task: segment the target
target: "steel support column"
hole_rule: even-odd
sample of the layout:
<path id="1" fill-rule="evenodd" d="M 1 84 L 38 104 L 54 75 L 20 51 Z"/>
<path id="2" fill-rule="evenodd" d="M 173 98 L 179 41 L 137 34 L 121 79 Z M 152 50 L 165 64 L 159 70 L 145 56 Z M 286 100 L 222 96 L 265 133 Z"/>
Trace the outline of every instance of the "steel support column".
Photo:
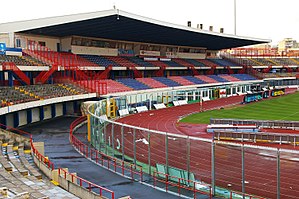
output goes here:
<path id="1" fill-rule="evenodd" d="M 166 167 L 166 173 L 167 175 L 169 170 L 168 166 L 169 168 L 168 159 L 168 136 L 166 132 L 165 139 L 165 159 L 166 163 L 165 161 L 166 165 L 165 163 Z"/>
<path id="2" fill-rule="evenodd" d="M 103 142 L 104 146 L 105 154 L 107 154 L 107 149 L 108 151 L 107 144 L 107 134 L 106 136 L 107 132 L 107 129 L 106 131 L 107 126 L 107 122 L 104 122 L 104 126 L 103 129 L 104 127 L 103 132 Z"/>
<path id="3" fill-rule="evenodd" d="M 188 176 L 188 180 L 190 180 L 190 139 L 188 135 L 187 140 L 187 168 Z"/>
<path id="4" fill-rule="evenodd" d="M 121 126 L 121 138 L 122 152 L 122 160 L 124 161 L 125 160 L 124 145 L 124 126 Z"/>
<path id="5" fill-rule="evenodd" d="M 114 123 L 112 123 L 111 130 L 111 138 L 112 152 L 113 158 L 115 155 L 114 148 L 115 150 L 114 145 Z"/>
<path id="6" fill-rule="evenodd" d="M 150 142 L 150 132 L 148 132 L 148 159 L 149 173 L 151 176 L 151 157 Z"/>
<path id="7" fill-rule="evenodd" d="M 245 156 L 244 145 L 241 146 L 242 163 L 242 187 L 243 199 L 245 198 L 245 194 L 244 196 L 245 192 Z"/>
<path id="8" fill-rule="evenodd" d="M 212 166 L 211 171 L 211 181 L 212 191 L 212 195 L 215 195 L 215 144 L 214 139 L 211 144 L 211 168 Z"/>
<path id="9" fill-rule="evenodd" d="M 133 132 L 133 155 L 134 161 L 133 159 L 135 168 L 136 169 L 137 162 L 136 157 L 136 130 L 134 127 Z"/>
<path id="10" fill-rule="evenodd" d="M 280 199 L 280 151 L 281 150 L 277 149 L 277 199 Z"/>

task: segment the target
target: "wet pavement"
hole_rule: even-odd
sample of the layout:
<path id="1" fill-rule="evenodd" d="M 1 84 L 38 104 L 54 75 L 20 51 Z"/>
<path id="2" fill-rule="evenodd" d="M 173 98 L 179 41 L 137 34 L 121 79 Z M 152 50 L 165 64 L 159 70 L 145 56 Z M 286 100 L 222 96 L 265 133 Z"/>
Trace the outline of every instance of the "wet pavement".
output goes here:
<path id="1" fill-rule="evenodd" d="M 178 198 L 180 197 L 160 191 L 134 181 L 124 178 L 93 163 L 85 158 L 77 152 L 69 142 L 69 125 L 77 118 L 73 117 L 61 117 L 34 124 L 29 125 L 21 129 L 33 134 L 33 141 L 40 141 L 45 142 L 45 153 L 50 159 L 54 163 L 55 167 L 68 168 L 70 172 L 76 172 L 78 176 L 96 184 L 107 188 L 115 192 L 115 198 L 126 196 L 130 196 L 134 199 L 139 199 L 154 198 L 161 199 Z"/>

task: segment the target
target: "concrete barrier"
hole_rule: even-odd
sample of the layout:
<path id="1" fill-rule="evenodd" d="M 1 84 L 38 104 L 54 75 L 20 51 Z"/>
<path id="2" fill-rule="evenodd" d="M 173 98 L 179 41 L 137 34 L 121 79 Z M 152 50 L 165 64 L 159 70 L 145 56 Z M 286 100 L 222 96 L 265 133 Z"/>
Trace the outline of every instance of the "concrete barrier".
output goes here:
<path id="1" fill-rule="evenodd" d="M 38 167 L 48 178 L 52 180 L 53 178 L 52 174 L 52 170 L 42 161 L 38 159 L 38 157 L 34 154 L 33 153 L 33 158 L 34 162 Z"/>
<path id="2" fill-rule="evenodd" d="M 34 142 L 33 145 L 38 152 L 42 155 L 45 156 L 44 149 L 44 142 Z"/>
<path id="3" fill-rule="evenodd" d="M 91 192 L 87 189 L 84 188 L 79 185 L 76 184 L 71 182 L 71 181 L 72 180 L 67 178 L 71 178 L 70 174 L 66 179 L 64 177 L 60 176 L 58 176 L 58 182 L 60 186 L 69 192 L 75 195 L 80 198 L 92 199 L 96 199 L 103 198 L 105 198 L 100 196 L 100 195 L 93 192 Z"/>

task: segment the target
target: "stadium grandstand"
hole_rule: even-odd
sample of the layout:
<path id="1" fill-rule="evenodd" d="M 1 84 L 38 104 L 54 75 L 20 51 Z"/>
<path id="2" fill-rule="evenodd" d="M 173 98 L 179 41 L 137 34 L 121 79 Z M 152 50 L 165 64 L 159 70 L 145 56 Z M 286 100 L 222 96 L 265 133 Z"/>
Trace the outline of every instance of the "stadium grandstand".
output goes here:
<path id="1" fill-rule="evenodd" d="M 144 167 L 142 163 L 136 164 L 136 145 L 125 148 L 124 143 L 124 130 L 129 133 L 143 131 L 144 135 L 132 138 L 134 142 L 142 142 L 149 146 L 148 153 L 152 150 L 145 139 L 147 130 L 128 126 L 119 128 L 118 124 L 110 121 L 131 114 L 156 109 L 161 109 L 171 106 L 180 106 L 182 114 L 191 114 L 195 108 L 184 112 L 181 105 L 215 100 L 215 108 L 242 102 L 243 95 L 270 91 L 274 93 L 277 86 L 298 86 L 299 70 L 299 58 L 295 54 L 281 55 L 274 49 L 264 49 L 246 48 L 245 46 L 268 43 L 270 40 L 233 35 L 173 24 L 137 15 L 116 9 L 103 11 L 0 24 L 0 117 L 1 129 L 0 179 L 4 186 L 0 182 L 0 195 L 14 197 L 25 195 L 29 198 L 94 198 L 99 196 L 103 198 L 117 198 L 126 195 L 138 196 L 137 192 L 132 189 L 121 190 L 112 186 L 108 188 L 92 182 L 93 178 L 85 175 L 86 180 L 80 177 L 80 167 L 69 172 L 66 165 L 55 167 L 51 159 L 51 154 L 43 153 L 47 148 L 42 144 L 34 142 L 34 136 L 15 129 L 46 120 L 72 115 L 78 116 L 88 112 L 88 117 L 81 116 L 70 126 L 70 143 L 78 152 L 101 166 L 130 179 L 144 183 L 153 182 L 153 186 L 166 183 L 165 190 L 173 193 L 176 186 L 179 191 L 173 197 L 183 195 L 187 197 L 205 196 L 210 197 L 240 197 L 240 189 L 228 192 L 221 188 L 216 196 L 215 186 L 224 186 L 224 181 L 216 182 L 209 178 L 211 185 L 203 185 L 198 182 L 191 168 L 184 169 L 171 167 L 167 157 L 163 163 L 156 161 L 151 163 L 151 156 L 146 161 L 149 166 Z M 73 134 L 87 122 L 88 130 L 79 139 Z M 256 198 L 261 193 L 251 188 L 248 197 Z M 186 138 L 173 135 L 174 141 Z M 114 127 L 116 132 L 117 140 L 113 140 Z M 42 179 L 45 186 L 40 186 L 38 179 Z M 223 101 L 230 96 L 234 102 Z M 27 184 L 31 184 L 36 188 L 32 191 Z M 106 134 L 109 130 L 109 149 Z M 168 134 L 166 137 L 165 141 L 168 147 Z M 153 164 L 156 170 L 151 172 Z M 125 154 L 124 150 L 132 150 Z M 141 156 L 140 163 L 145 158 Z"/>

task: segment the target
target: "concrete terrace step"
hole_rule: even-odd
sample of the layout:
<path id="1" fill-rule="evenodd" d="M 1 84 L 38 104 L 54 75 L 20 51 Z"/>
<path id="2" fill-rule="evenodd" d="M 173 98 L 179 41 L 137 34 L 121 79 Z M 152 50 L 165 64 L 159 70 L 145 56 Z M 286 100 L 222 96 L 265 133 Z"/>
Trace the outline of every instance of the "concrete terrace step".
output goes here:
<path id="1" fill-rule="evenodd" d="M 7 131 L 1 130 L 0 135 L 0 188 L 6 188 L 8 194 L 5 198 L 31 198 L 35 199 L 58 198 L 77 198 L 77 197 L 52 183 L 46 177 L 42 178 L 42 175 L 37 168 L 35 168 L 33 164 L 33 160 L 32 163 L 29 162 L 31 155 L 24 153 L 24 145 L 29 145 L 19 135 L 15 134 L 21 138 L 19 138 L 13 135 L 8 135 Z M 1 193 L 0 194 L 0 198 L 2 198 Z"/>
<path id="2" fill-rule="evenodd" d="M 0 145 L 0 163 L 5 170 L 8 171 L 12 171 L 12 165 L 10 164 L 9 163 L 5 156 L 3 154 L 3 149 L 2 147 L 6 145 L 1 143 L 3 142 L 1 140 Z"/>
<path id="3" fill-rule="evenodd" d="M 20 173 L 16 172 L 13 172 L 10 174 L 19 180 L 24 184 L 20 186 L 23 186 L 30 195 L 31 197 L 36 198 L 50 198 L 46 195 L 41 193 L 42 187 L 40 186 L 41 184 L 34 182 L 30 180 L 26 177 L 22 176 Z M 26 188 L 29 187 L 29 189 Z"/>
<path id="4" fill-rule="evenodd" d="M 14 153 L 16 153 L 13 149 L 13 145 L 8 145 L 7 148 L 7 154 L 10 161 L 18 171 L 18 172 L 24 176 L 27 176 L 28 175 L 28 171 L 24 166 L 19 160 L 16 156 L 16 154 Z"/>
<path id="5" fill-rule="evenodd" d="M 1 174 L 8 180 L 12 182 L 12 184 L 17 186 L 6 186 L 10 189 L 14 189 L 12 190 L 17 194 L 23 193 L 24 192 L 28 192 L 30 196 L 30 198 L 47 198 L 49 197 L 39 192 L 40 188 L 42 187 L 34 186 L 37 184 L 25 177 L 28 176 L 28 171 L 24 166 L 18 159 L 16 156 L 15 152 L 13 150 L 13 145 L 7 145 L 6 149 L 2 148 L 3 152 L 6 153 L 9 159 L 9 164 L 12 164 L 12 171 L 9 173 L 2 172 Z"/>
<path id="6" fill-rule="evenodd" d="M 24 150 L 24 146 L 19 146 L 18 151 L 19 159 L 21 162 L 30 173 L 30 174 L 38 179 L 42 179 L 42 175 L 38 170 L 38 169 L 32 166 L 25 157 Z"/>
<path id="7" fill-rule="evenodd" d="M 23 183 L 16 179 L 9 173 L 4 169 L 5 168 L 0 167 L 0 178 L 1 186 L 4 186 L 8 188 L 11 193 L 13 193 L 13 195 L 18 195 L 18 194 L 26 192 L 27 188 L 27 186 L 24 186 Z M 30 188 L 29 186 L 28 189 Z"/>

